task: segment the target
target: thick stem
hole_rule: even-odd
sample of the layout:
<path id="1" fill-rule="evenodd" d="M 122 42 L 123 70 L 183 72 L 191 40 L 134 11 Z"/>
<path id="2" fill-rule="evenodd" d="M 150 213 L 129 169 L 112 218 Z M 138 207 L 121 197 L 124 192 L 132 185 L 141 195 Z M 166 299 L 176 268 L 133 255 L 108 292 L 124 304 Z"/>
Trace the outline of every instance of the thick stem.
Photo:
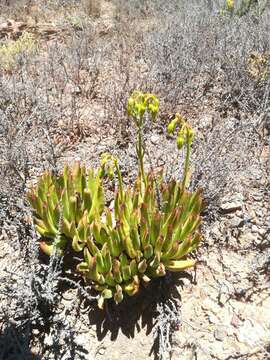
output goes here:
<path id="1" fill-rule="evenodd" d="M 141 131 L 141 127 L 139 127 L 138 130 L 138 140 L 137 151 L 137 155 L 138 157 L 140 170 L 142 178 L 143 178 L 144 184 L 146 184 L 145 174 L 144 169 L 144 165 L 143 160 L 144 156 L 143 141 Z"/>
<path id="2" fill-rule="evenodd" d="M 184 173 L 183 180 L 182 185 L 183 183 L 183 189 L 185 189 L 187 184 L 186 185 L 188 178 L 189 167 L 190 159 L 190 153 L 191 145 L 190 141 L 187 141 L 186 152 L 184 168 Z"/>
<path id="3" fill-rule="evenodd" d="M 124 196 L 123 187 L 123 182 L 121 172 L 119 167 L 117 163 L 116 164 L 116 170 L 118 179 L 118 183 L 120 195 L 120 196 L 123 201 Z"/>

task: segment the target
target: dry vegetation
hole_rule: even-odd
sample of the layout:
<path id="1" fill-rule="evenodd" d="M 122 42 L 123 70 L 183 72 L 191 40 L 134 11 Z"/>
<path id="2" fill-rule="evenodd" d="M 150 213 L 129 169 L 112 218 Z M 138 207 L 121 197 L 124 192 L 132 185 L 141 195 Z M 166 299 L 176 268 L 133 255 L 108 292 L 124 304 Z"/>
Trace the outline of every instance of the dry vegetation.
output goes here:
<path id="1" fill-rule="evenodd" d="M 197 0 L 170 1 L 126 0 L 96 1 L 92 0 L 10 1 L 0 3 L 0 314 L 0 359 L 101 359 L 104 334 L 109 332 L 114 340 L 120 329 L 128 338 L 133 336 L 139 320 L 147 327 L 149 347 L 153 347 L 149 358 L 162 359 L 173 358 L 175 349 L 189 349 L 192 359 L 270 359 L 270 340 L 268 336 L 256 351 L 242 350 L 217 355 L 208 343 L 201 343 L 196 334 L 184 344 L 177 343 L 174 335 L 184 324 L 186 301 L 180 301 L 176 289 L 179 283 L 196 292 L 196 278 L 187 285 L 186 279 L 170 277 L 156 282 L 139 297 L 118 307 L 109 307 L 104 314 L 97 313 L 94 293 L 82 287 L 79 278 L 66 272 L 62 260 L 57 258 L 45 259 L 40 255 L 25 194 L 28 187 L 44 169 L 61 170 L 63 163 L 78 159 L 92 165 L 98 164 L 100 153 L 111 152 L 119 157 L 127 184 L 136 174 L 134 136 L 126 115 L 125 104 L 132 90 L 139 89 L 156 94 L 160 100 L 161 114 L 154 126 L 145 128 L 145 140 L 148 145 L 149 161 L 153 167 L 165 166 L 167 177 L 181 175 L 174 151 L 174 143 L 166 134 L 166 125 L 176 111 L 189 118 L 197 133 L 193 151 L 191 188 L 203 187 L 206 206 L 203 229 L 205 239 L 197 255 L 202 262 L 197 281 L 198 287 L 210 273 L 214 280 L 205 285 L 210 296 L 212 287 L 221 288 L 223 278 L 233 283 L 242 263 L 249 262 L 238 282 L 239 287 L 229 295 L 233 301 L 257 305 L 268 311 L 263 301 L 269 297 L 270 231 L 270 44 L 269 1 L 259 1 L 245 14 L 237 16 L 223 10 L 225 1 Z M 89 345 L 96 333 L 83 342 L 81 328 L 84 323 L 89 329 L 94 323 L 101 345 Z M 145 353 L 136 356 L 136 346 L 133 354 L 119 355 L 119 359 L 145 359 Z M 102 359 L 114 360 L 114 356 L 107 352 Z M 85 319 L 85 311 L 93 315 Z"/>

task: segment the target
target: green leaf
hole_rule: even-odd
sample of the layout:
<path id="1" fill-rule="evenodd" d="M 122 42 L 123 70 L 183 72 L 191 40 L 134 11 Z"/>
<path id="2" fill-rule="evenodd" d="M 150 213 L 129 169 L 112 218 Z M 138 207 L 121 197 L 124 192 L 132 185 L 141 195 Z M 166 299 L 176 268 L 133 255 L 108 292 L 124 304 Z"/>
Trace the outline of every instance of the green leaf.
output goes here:
<path id="1" fill-rule="evenodd" d="M 166 269 L 167 269 L 172 272 L 177 272 L 185 270 L 192 267 L 196 264 L 196 261 L 194 260 L 181 260 L 177 261 L 169 261 L 166 265 Z"/>

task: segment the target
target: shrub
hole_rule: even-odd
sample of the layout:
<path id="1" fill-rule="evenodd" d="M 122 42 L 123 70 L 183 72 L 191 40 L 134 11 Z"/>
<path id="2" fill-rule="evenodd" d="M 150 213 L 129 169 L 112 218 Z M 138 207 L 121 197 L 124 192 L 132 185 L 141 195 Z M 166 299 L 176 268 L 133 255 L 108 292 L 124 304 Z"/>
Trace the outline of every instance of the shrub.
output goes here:
<path id="1" fill-rule="evenodd" d="M 101 10 L 101 1 L 99 0 L 84 0 L 83 2 L 83 6 L 85 11 L 87 15 L 97 18 L 101 17 L 100 16 Z"/>
<path id="2" fill-rule="evenodd" d="M 248 60 L 248 64 L 247 66 L 249 75 L 260 83 L 264 81 L 269 77 L 270 71 L 270 52 L 266 53 L 252 52 Z"/>
<path id="3" fill-rule="evenodd" d="M 225 9 L 227 11 L 233 15 L 239 16 L 240 17 L 245 15 L 252 11 L 256 13 L 254 14 L 260 15 L 264 12 L 267 6 L 267 1 L 260 3 L 256 0 L 242 0 L 238 2 L 236 2 L 233 0 L 226 0 Z"/>
<path id="4" fill-rule="evenodd" d="M 66 165 L 62 174 L 58 176 L 45 172 L 28 195 L 29 200 L 34 210 L 34 219 L 37 231 L 42 235 L 41 249 L 49 255 L 57 251 L 63 254 L 69 242 L 75 252 L 83 252 L 84 261 L 77 265 L 77 270 L 82 273 L 86 282 L 92 283 L 95 289 L 101 293 L 98 303 L 101 309 L 105 300 L 113 297 L 116 303 L 121 302 L 125 293 L 131 296 L 137 293 L 141 284 L 146 284 L 154 277 L 164 276 L 167 271 L 180 271 L 195 265 L 195 260 L 186 258 L 196 248 L 200 240 L 198 229 L 201 221 L 200 214 L 202 201 L 200 189 L 193 193 L 188 191 L 186 187 L 189 175 L 189 162 L 191 146 L 194 134 L 192 129 L 178 113 L 167 128 L 171 134 L 178 128 L 177 145 L 179 150 L 186 146 L 184 174 L 182 181 L 172 180 L 166 184 L 161 172 L 156 174 L 152 170 L 146 174 L 144 163 L 145 147 L 142 134 L 145 119 L 150 115 L 154 121 L 158 112 L 158 99 L 153 95 L 134 92 L 128 102 L 127 110 L 136 125 L 138 136 L 136 148 L 139 165 L 138 177 L 133 186 L 124 188 L 121 172 L 117 160 L 108 153 L 103 156 L 100 168 L 95 172 L 92 168 L 87 171 L 84 165 L 77 163 L 71 168 Z M 113 211 L 105 205 L 104 184 L 105 179 L 114 177 L 114 172 L 118 181 L 118 188 L 114 197 Z"/>
<path id="5" fill-rule="evenodd" d="M 36 51 L 37 47 L 37 43 L 36 42 L 31 34 L 27 32 L 23 32 L 23 34 L 15 41 L 11 41 L 6 44 L 3 44 L 0 48 L 0 65 L 6 70 L 12 70 L 16 64 L 16 61 L 18 57 L 24 54 L 28 56 L 32 54 Z"/>

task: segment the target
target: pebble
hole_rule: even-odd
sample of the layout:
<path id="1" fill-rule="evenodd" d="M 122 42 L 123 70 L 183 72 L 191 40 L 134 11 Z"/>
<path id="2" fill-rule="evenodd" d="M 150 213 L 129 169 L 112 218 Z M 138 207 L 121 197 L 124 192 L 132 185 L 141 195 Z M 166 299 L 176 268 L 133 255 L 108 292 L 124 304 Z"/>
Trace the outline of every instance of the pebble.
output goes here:
<path id="1" fill-rule="evenodd" d="M 265 235 L 266 231 L 266 229 L 260 228 L 259 227 L 258 232 L 261 236 Z"/>
<path id="2" fill-rule="evenodd" d="M 260 324 L 250 320 L 251 319 L 248 319 L 244 321 L 243 326 L 239 329 L 239 333 L 237 335 L 238 341 L 247 345 L 251 347 L 261 345 L 259 344 L 263 341 L 270 341 L 270 333 L 266 331 L 266 329 L 261 325 Z"/>
<path id="3" fill-rule="evenodd" d="M 263 200 L 264 196 L 264 194 L 262 193 L 257 193 L 252 195 L 253 200 L 258 201 L 258 202 Z"/>
<path id="4" fill-rule="evenodd" d="M 105 346 L 104 348 L 103 346 L 99 348 L 96 352 L 96 354 L 100 355 L 104 355 L 105 353 Z"/>
<path id="5" fill-rule="evenodd" d="M 41 334 L 40 333 L 38 329 L 33 329 L 32 334 L 33 332 L 33 335 L 37 336 L 37 335 Z"/>
<path id="6" fill-rule="evenodd" d="M 236 314 L 233 314 L 231 321 L 231 325 L 235 327 L 235 328 L 239 327 L 240 323 L 240 320 Z"/>
<path id="7" fill-rule="evenodd" d="M 205 130 L 210 129 L 213 125 L 213 120 L 214 122 L 213 115 L 211 114 L 207 114 L 203 115 L 200 121 L 198 126 L 199 130 Z"/>
<path id="8" fill-rule="evenodd" d="M 203 310 L 207 310 L 208 312 L 208 310 L 212 311 L 213 314 L 218 315 L 220 312 L 220 306 L 215 302 L 207 298 L 207 299 L 204 300 L 201 306 L 201 307 Z"/>
<path id="9" fill-rule="evenodd" d="M 226 338 L 227 334 L 226 330 L 225 329 L 227 328 L 220 326 L 222 327 L 217 328 L 214 332 L 214 336 L 216 340 L 221 341 L 222 341 Z"/>
<path id="10" fill-rule="evenodd" d="M 242 244 L 246 244 L 244 245 L 250 244 L 257 241 L 257 236 L 253 233 L 249 232 L 247 233 L 241 234 L 239 238 L 239 242 Z"/>
<path id="11" fill-rule="evenodd" d="M 222 212 L 225 214 L 239 210 L 241 210 L 242 206 L 242 204 L 235 202 L 229 202 L 227 203 L 221 204 L 220 209 L 221 207 Z"/>
<path id="12" fill-rule="evenodd" d="M 222 236 L 222 234 L 219 228 L 219 225 L 215 225 L 211 230 L 211 234 L 217 238 L 223 237 Z"/>
<path id="13" fill-rule="evenodd" d="M 150 139 L 151 142 L 155 145 L 159 144 L 161 141 L 160 136 L 156 135 L 152 135 Z"/>
<path id="14" fill-rule="evenodd" d="M 251 208 L 248 206 L 247 207 L 250 220 L 251 221 L 255 219 L 256 219 L 256 214 L 255 210 Z"/>
<path id="15" fill-rule="evenodd" d="M 223 307 L 230 298 L 231 297 L 230 294 L 226 293 L 225 294 L 224 292 L 220 294 L 219 299 L 219 303 L 223 305 Z"/>
<path id="16" fill-rule="evenodd" d="M 264 211 L 261 209 L 256 209 L 255 212 L 258 217 L 263 217 L 264 215 Z"/>
<path id="17" fill-rule="evenodd" d="M 259 231 L 259 230 L 258 226 L 253 224 L 251 228 L 251 231 L 254 233 L 258 233 Z"/>
<path id="18" fill-rule="evenodd" d="M 48 346 L 52 346 L 53 344 L 53 339 L 51 335 L 49 334 L 50 335 L 46 335 L 44 339 L 44 344 Z"/>
<path id="19" fill-rule="evenodd" d="M 243 216 L 243 211 L 241 210 L 237 210 L 235 214 L 237 217 L 242 218 Z"/>
<path id="20" fill-rule="evenodd" d="M 233 283 L 232 285 L 229 281 L 225 281 L 225 279 L 221 285 L 219 292 L 219 303 L 223 305 L 224 306 L 231 297 L 231 293 L 232 295 L 235 291 L 235 287 L 234 289 Z"/>
<path id="21" fill-rule="evenodd" d="M 209 323 L 213 324 L 217 324 L 221 322 L 220 321 L 214 314 L 210 313 L 208 316 Z"/>
<path id="22" fill-rule="evenodd" d="M 238 211 L 242 210 L 242 207 L 244 199 L 243 195 L 239 193 L 238 193 L 233 196 L 229 198 L 224 198 L 220 206 L 220 208 L 224 214 Z"/>
<path id="23" fill-rule="evenodd" d="M 230 221 L 230 223 L 232 227 L 237 227 L 235 228 L 241 227 L 245 224 L 245 220 L 237 216 L 234 216 Z"/>
<path id="24" fill-rule="evenodd" d="M 63 292 L 63 297 L 64 301 L 69 302 L 73 300 L 74 298 L 74 291 L 71 290 L 73 289 L 69 290 L 64 293 Z"/>
<path id="25" fill-rule="evenodd" d="M 106 152 L 107 148 L 106 146 L 102 145 L 98 145 L 96 149 L 96 150 L 98 154 L 102 154 L 102 153 Z"/>

